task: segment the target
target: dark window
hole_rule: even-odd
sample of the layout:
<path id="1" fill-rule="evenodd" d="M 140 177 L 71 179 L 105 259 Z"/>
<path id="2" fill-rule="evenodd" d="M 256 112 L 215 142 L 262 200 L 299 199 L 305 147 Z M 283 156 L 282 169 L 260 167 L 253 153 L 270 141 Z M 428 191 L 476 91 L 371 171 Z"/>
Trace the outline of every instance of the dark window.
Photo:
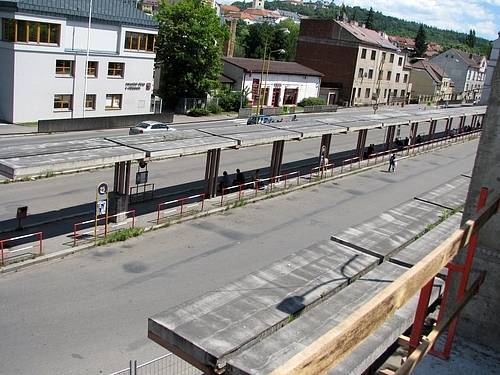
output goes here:
<path id="1" fill-rule="evenodd" d="M 368 74 L 368 78 L 371 79 L 373 78 L 373 69 L 369 69 Z"/>
<path id="2" fill-rule="evenodd" d="M 397 82 L 397 84 L 400 80 L 400 73 L 396 73 L 395 82 Z"/>
<path id="3" fill-rule="evenodd" d="M 72 95 L 63 95 L 59 94 L 54 96 L 54 109 L 64 109 L 71 110 L 72 108 Z"/>
<path id="4" fill-rule="evenodd" d="M 382 52 L 382 61 L 385 61 L 386 56 L 386 52 Z"/>
<path id="5" fill-rule="evenodd" d="M 298 93 L 298 89 L 285 89 L 284 92 L 284 97 L 283 104 L 286 105 L 295 105 L 297 102 Z"/>
<path id="6" fill-rule="evenodd" d="M 389 71 L 387 73 L 387 79 L 388 81 L 392 79 L 391 78 L 392 73 L 393 72 Z"/>
<path id="7" fill-rule="evenodd" d="M 86 96 L 85 109 L 88 110 L 95 110 L 96 108 L 96 95 L 94 94 L 87 94 Z"/>
<path id="8" fill-rule="evenodd" d="M 358 78 L 362 78 L 364 73 L 364 69 L 363 68 L 359 68 L 358 74 Z"/>
<path id="9" fill-rule="evenodd" d="M 378 80 L 382 80 L 383 78 L 383 70 L 380 70 L 379 73 Z"/>
<path id="10" fill-rule="evenodd" d="M 56 75 L 73 76 L 73 75 L 74 69 L 73 71 L 74 61 L 72 60 L 56 60 L 56 66 L 55 71 Z"/>
<path id="11" fill-rule="evenodd" d="M 408 78 L 408 74 L 404 74 L 403 81 L 403 83 L 407 83 Z"/>
<path id="12" fill-rule="evenodd" d="M 124 48 L 126 50 L 140 51 L 149 52 L 153 52 L 155 47 L 156 35 L 152 34 L 139 33 L 131 32 L 126 32 Z"/>
<path id="13" fill-rule="evenodd" d="M 399 57 L 398 60 L 398 66 L 402 66 L 403 62 L 403 57 Z"/>
<path id="14" fill-rule="evenodd" d="M 98 67 L 98 62 L 94 61 L 90 61 L 88 62 L 87 71 L 87 76 L 92 77 L 97 77 Z"/>
<path id="15" fill-rule="evenodd" d="M 5 41 L 12 42 L 31 43 L 38 44 L 42 43 L 49 44 L 59 44 L 60 29 L 60 25 L 56 24 L 19 20 L 7 19 L 3 18 L 2 21 L 2 39 Z"/>
<path id="16" fill-rule="evenodd" d="M 108 76 L 117 77 L 124 77 L 124 68 L 125 64 L 123 63 L 113 62 L 109 62 L 108 65 Z"/>
<path id="17" fill-rule="evenodd" d="M 393 96 L 396 97 L 397 97 L 397 94 L 398 90 L 394 90 L 393 92 Z"/>
<path id="18" fill-rule="evenodd" d="M 390 63 L 393 63 L 394 61 L 394 54 L 391 54 L 390 57 Z"/>
<path id="19" fill-rule="evenodd" d="M 365 93 L 365 98 L 370 98 L 370 88 L 366 88 Z"/>
<path id="20" fill-rule="evenodd" d="M 122 94 L 107 94 L 106 97 L 106 110 L 110 110 L 121 109 L 122 107 Z"/>
<path id="21" fill-rule="evenodd" d="M 367 49 L 363 48 L 362 50 L 361 57 L 362 59 L 366 59 Z"/>
<path id="22" fill-rule="evenodd" d="M 371 55 L 371 60 L 375 60 L 376 58 L 376 51 L 374 50 L 372 50 Z"/>

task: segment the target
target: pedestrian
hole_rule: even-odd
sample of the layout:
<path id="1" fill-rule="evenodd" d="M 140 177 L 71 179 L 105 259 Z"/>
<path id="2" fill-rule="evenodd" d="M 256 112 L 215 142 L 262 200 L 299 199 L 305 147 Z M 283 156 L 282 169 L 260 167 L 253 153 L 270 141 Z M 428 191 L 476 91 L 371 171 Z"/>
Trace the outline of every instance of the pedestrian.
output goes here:
<path id="1" fill-rule="evenodd" d="M 225 171 L 224 170 L 223 175 L 219 183 L 219 191 L 223 193 L 223 189 L 228 188 L 230 185 L 230 180 L 227 171 Z"/>
<path id="2" fill-rule="evenodd" d="M 396 167 L 396 156 L 394 152 L 390 157 L 389 160 L 389 167 L 388 172 L 394 172 Z"/>
<path id="3" fill-rule="evenodd" d="M 236 169 L 236 177 L 233 182 L 233 185 L 240 185 L 245 183 L 245 178 L 244 174 L 239 170 L 241 169 Z"/>

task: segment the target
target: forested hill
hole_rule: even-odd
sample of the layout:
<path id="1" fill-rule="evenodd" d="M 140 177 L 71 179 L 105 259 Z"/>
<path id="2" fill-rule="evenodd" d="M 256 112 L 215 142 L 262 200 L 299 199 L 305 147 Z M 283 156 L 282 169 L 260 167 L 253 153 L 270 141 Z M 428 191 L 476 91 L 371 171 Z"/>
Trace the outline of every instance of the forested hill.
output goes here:
<path id="1" fill-rule="evenodd" d="M 426 36 L 427 42 L 433 42 L 441 45 L 444 50 L 452 47 L 488 56 L 491 48 L 490 42 L 484 38 L 476 37 L 475 47 L 471 48 L 465 44 L 467 34 L 449 30 L 444 30 L 429 26 L 425 26 Z M 317 6 L 323 4 L 319 1 L 314 5 L 294 5 L 279 1 L 265 1 L 265 8 L 271 10 L 280 9 L 295 12 L 302 15 L 321 18 L 335 18 L 341 7 L 332 3 L 328 5 Z M 374 12 L 373 23 L 373 28 L 379 31 L 383 31 L 387 34 L 415 38 L 420 24 L 385 15 L 380 12 Z M 346 12 L 349 19 L 362 23 L 366 22 L 368 16 L 369 10 L 361 8 L 357 6 L 353 7 L 345 6 Z M 232 4 L 244 9 L 250 7 L 253 3 L 235 2 Z"/>

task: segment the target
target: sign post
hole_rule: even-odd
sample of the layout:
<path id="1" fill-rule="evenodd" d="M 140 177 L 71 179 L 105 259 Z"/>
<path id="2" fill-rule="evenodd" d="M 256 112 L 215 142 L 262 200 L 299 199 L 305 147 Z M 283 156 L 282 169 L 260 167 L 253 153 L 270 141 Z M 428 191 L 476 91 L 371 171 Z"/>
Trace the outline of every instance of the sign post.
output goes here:
<path id="1" fill-rule="evenodd" d="M 108 210 L 108 184 L 103 182 L 98 185 L 96 192 L 96 201 L 95 218 L 95 222 L 94 233 L 95 243 L 97 243 L 97 235 L 98 217 L 101 215 L 105 215 L 105 237 L 107 234 Z"/>

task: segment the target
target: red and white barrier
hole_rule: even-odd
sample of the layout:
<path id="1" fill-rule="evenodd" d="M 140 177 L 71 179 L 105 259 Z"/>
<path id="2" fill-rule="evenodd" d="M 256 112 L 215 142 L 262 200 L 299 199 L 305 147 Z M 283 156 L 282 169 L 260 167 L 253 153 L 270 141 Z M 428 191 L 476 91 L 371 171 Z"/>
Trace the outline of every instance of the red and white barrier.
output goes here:
<path id="1" fill-rule="evenodd" d="M 91 240 L 96 241 L 99 236 L 105 237 L 112 232 L 121 229 L 130 225 L 131 229 L 135 227 L 135 218 L 136 210 L 131 210 L 129 211 L 123 212 L 113 215 L 98 218 L 76 223 L 73 226 L 73 246 L 76 246 L 79 240 Z M 115 218 L 120 220 L 113 222 Z"/>
<path id="2" fill-rule="evenodd" d="M 181 216 L 188 212 L 199 211 L 203 211 L 204 207 L 205 195 L 204 193 L 196 195 L 181 198 L 158 204 L 157 209 L 157 225 L 162 221 L 160 220 L 170 217 L 177 216 Z"/>
<path id="3" fill-rule="evenodd" d="M 4 265 L 6 260 L 14 256 L 18 256 L 26 254 L 38 255 L 42 255 L 43 251 L 43 232 L 38 232 L 34 233 L 0 240 L 0 253 L 1 265 Z M 33 238 L 33 240 L 29 239 Z"/>

